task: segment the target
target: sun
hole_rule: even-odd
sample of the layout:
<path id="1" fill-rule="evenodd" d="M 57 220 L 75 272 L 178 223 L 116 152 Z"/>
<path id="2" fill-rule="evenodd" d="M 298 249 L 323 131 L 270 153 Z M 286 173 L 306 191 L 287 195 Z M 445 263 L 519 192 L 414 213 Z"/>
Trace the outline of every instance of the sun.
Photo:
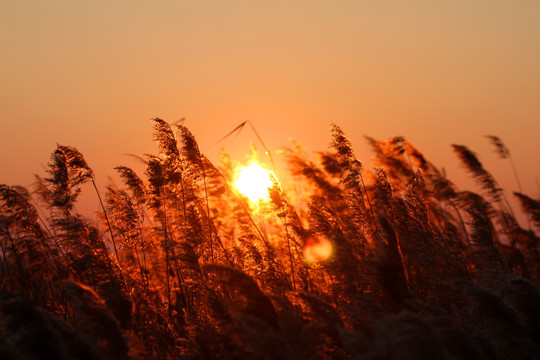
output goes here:
<path id="1" fill-rule="evenodd" d="M 273 172 L 265 169 L 259 164 L 254 162 L 249 165 L 237 168 L 235 175 L 234 187 L 243 195 L 247 197 L 252 203 L 257 203 L 260 201 L 267 201 L 269 198 L 269 189 L 273 186 L 272 179 Z"/>

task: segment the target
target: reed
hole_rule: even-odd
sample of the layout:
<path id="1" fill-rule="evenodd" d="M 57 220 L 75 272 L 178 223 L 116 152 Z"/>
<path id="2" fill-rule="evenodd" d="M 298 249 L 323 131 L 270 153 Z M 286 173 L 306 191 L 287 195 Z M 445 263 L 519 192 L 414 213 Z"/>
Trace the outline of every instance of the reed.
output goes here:
<path id="1" fill-rule="evenodd" d="M 106 188 L 101 218 L 105 231 L 101 231 L 74 210 L 83 184 L 93 182 L 94 174 L 77 148 L 59 145 L 54 149 L 45 177 L 37 177 L 35 192 L 0 184 L 0 358 L 162 359 L 191 358 L 399 359 L 467 358 L 533 359 L 540 347 L 537 318 L 540 295 L 540 239 L 534 231 L 521 228 L 498 183 L 466 145 L 453 145 L 454 151 L 480 186 L 481 194 L 460 190 L 429 159 L 402 136 L 383 141 L 367 138 L 374 150 L 376 167 L 368 170 L 354 154 L 352 142 L 338 125 L 331 124 L 330 149 L 312 158 L 298 144 L 281 152 L 297 187 L 289 187 L 274 178 L 268 201 L 251 205 L 232 188 L 235 161 L 224 155 L 221 165 L 214 165 L 202 153 L 193 134 L 182 124 L 172 125 L 156 117 L 153 122 L 157 154 L 144 156 L 145 171 L 142 175 L 125 166 L 116 167 L 122 184 Z M 540 201 L 524 193 L 514 192 L 525 215 L 540 232 Z M 509 151 L 498 137 L 489 136 L 500 156 L 509 159 Z M 225 137 L 250 126 L 270 157 L 270 152 L 251 122 L 244 122 Z"/>

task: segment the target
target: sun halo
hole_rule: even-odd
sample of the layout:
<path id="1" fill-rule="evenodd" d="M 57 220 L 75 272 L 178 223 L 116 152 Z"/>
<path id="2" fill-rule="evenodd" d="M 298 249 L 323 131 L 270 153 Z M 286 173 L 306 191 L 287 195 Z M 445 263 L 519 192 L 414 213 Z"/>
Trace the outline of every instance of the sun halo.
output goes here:
<path id="1" fill-rule="evenodd" d="M 273 172 L 265 169 L 258 163 L 254 162 L 247 166 L 239 166 L 235 172 L 234 187 L 243 195 L 249 199 L 252 203 L 256 204 L 261 201 L 269 201 L 269 189 L 272 188 L 273 184 L 272 180 Z"/>

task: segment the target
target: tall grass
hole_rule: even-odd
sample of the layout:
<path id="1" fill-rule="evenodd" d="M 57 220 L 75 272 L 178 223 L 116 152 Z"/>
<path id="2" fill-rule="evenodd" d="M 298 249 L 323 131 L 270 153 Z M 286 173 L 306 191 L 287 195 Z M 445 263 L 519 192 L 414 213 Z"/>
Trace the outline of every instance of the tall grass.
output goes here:
<path id="1" fill-rule="evenodd" d="M 16 186 L 0 185 L 0 355 L 6 358 L 160 359 L 181 358 L 333 359 L 340 358 L 377 359 L 532 359 L 540 352 L 540 296 L 539 239 L 535 232 L 521 228 L 494 177 L 482 165 L 474 153 L 463 145 L 453 145 L 454 150 L 480 186 L 480 193 L 461 191 L 419 150 L 401 136 L 384 141 L 367 138 L 375 153 L 377 168 L 367 170 L 355 155 L 350 141 L 338 125 L 331 125 L 330 150 L 312 160 L 299 146 L 283 150 L 294 181 L 304 190 L 301 195 L 287 193 L 275 178 L 268 201 L 256 211 L 232 188 L 234 164 L 228 157 L 217 167 L 202 154 L 193 135 L 183 126 L 172 127 L 162 119 L 154 119 L 154 136 L 159 153 L 145 156 L 146 171 L 141 175 L 124 166 L 117 166 L 123 185 L 106 189 L 102 217 L 108 232 L 101 232 L 73 210 L 82 184 L 93 180 L 93 172 L 76 148 L 59 145 L 52 155 L 46 177 L 39 177 L 33 193 Z M 526 216 L 539 231 L 539 201 L 519 191 L 515 193 Z M 314 260 L 308 256 L 317 244 L 331 244 L 332 256 Z M 510 151 L 490 136 L 502 156 Z"/>

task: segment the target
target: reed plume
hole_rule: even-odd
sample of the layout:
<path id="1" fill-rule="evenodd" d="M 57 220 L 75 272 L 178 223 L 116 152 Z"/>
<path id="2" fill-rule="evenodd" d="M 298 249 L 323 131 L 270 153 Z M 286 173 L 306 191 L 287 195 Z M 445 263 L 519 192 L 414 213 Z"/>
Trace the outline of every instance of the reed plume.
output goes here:
<path id="1" fill-rule="evenodd" d="M 78 214 L 75 205 L 85 183 L 95 183 L 93 172 L 76 148 L 58 145 L 52 154 L 45 178 L 37 176 L 33 193 L 17 186 L 0 185 L 0 358 L 154 359 L 347 358 L 374 359 L 391 358 L 534 359 L 540 346 L 537 304 L 540 298 L 540 240 L 535 232 L 521 229 L 494 178 L 466 146 L 453 145 L 456 152 L 487 196 L 460 190 L 421 152 L 400 135 L 384 141 L 368 138 L 375 152 L 377 168 L 367 169 L 354 154 L 353 145 L 339 126 L 331 124 L 331 149 L 311 159 L 299 143 L 281 152 L 294 180 L 294 187 L 273 176 L 268 199 L 252 205 L 232 188 L 237 162 L 223 154 L 221 167 L 213 164 L 201 151 L 194 135 L 182 124 L 171 125 L 157 117 L 152 121 L 158 153 L 145 155 L 143 175 L 125 166 L 116 167 L 122 185 L 107 187 L 100 226 Z M 515 193 L 525 213 L 540 231 L 539 201 L 521 192 Z M 509 157 L 510 153 L 499 138 L 490 137 L 500 156 Z M 247 121 L 231 132 L 241 130 Z"/>
<path id="2" fill-rule="evenodd" d="M 486 135 L 486 138 L 488 138 L 495 148 L 495 151 L 501 159 L 508 159 L 510 162 L 514 176 L 515 176 L 516 183 L 518 186 L 519 193 L 523 192 L 522 189 L 520 180 L 513 160 L 511 156 L 510 151 L 506 145 L 502 141 L 499 137 L 491 135 Z"/>
<path id="3" fill-rule="evenodd" d="M 497 183 L 491 174 L 485 170 L 482 164 L 478 159 L 477 156 L 464 145 L 457 145 L 453 144 L 452 146 L 454 151 L 458 156 L 467 169 L 480 184 L 482 189 L 485 190 L 493 202 L 501 202 L 502 198 L 502 190 Z"/>
<path id="4" fill-rule="evenodd" d="M 532 221 L 536 228 L 540 230 L 540 201 L 518 192 L 514 192 L 514 194 L 519 201 L 522 209 L 525 213 Z"/>

